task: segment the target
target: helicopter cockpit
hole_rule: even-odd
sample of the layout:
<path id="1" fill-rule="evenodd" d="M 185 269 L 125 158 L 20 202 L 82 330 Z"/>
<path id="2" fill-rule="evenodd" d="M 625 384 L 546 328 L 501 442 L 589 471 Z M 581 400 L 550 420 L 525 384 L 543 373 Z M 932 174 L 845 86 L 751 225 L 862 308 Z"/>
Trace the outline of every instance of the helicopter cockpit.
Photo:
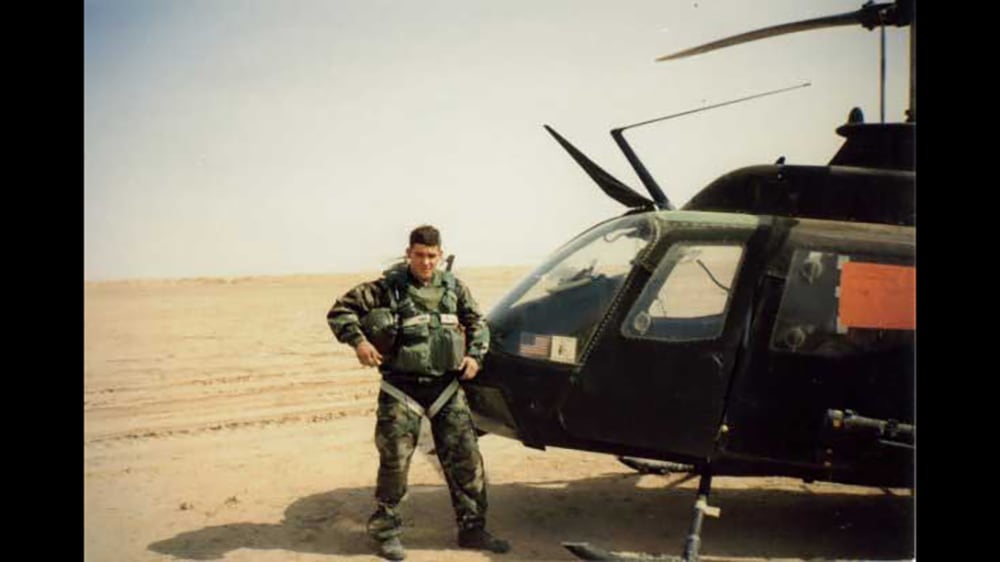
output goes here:
<path id="1" fill-rule="evenodd" d="M 493 347 L 514 355 L 566 363 L 578 363 L 582 352 L 634 264 L 641 261 L 656 240 L 660 224 L 652 215 L 643 214 L 621 217 L 599 224 L 560 248 L 532 272 L 495 306 L 488 317 L 494 336 Z"/>
<path id="2" fill-rule="evenodd" d="M 717 226 L 721 223 L 754 223 L 752 219 L 741 221 L 731 214 L 695 213 L 673 211 L 625 215 L 597 225 L 561 247 L 523 280 L 491 310 L 488 319 L 493 332 L 492 349 L 520 357 L 579 365 L 599 324 L 606 315 L 614 298 L 636 267 L 648 281 L 630 309 L 622 328 L 624 337 L 665 341 L 682 341 L 714 338 L 722 331 L 724 312 L 731 295 L 730 287 L 743 253 L 742 245 L 699 241 L 681 241 L 666 248 L 657 243 L 681 225 Z M 638 275 L 632 275 L 631 285 L 636 285 Z"/>
<path id="3" fill-rule="evenodd" d="M 481 383 L 468 390 L 478 425 L 489 432 L 515 437 L 530 445 L 535 437 L 551 443 L 554 434 L 595 443 L 609 441 L 633 423 L 647 424 L 649 431 L 629 431 L 628 445 L 640 450 L 662 443 L 662 429 L 678 423 L 680 416 L 697 420 L 697 429 L 669 439 L 680 453 L 698 454 L 711 447 L 726 383 L 724 373 L 731 367 L 742 316 L 730 314 L 736 300 L 747 296 L 736 284 L 750 240 L 761 227 L 760 216 L 696 211 L 652 211 L 628 214 L 597 225 L 558 249 L 493 308 L 487 316 L 493 339 Z M 694 397 L 689 393 L 702 394 L 712 403 L 693 414 L 685 404 Z M 648 401 L 628 399 L 640 386 L 650 389 Z M 630 382 L 624 385 L 624 356 Z"/>

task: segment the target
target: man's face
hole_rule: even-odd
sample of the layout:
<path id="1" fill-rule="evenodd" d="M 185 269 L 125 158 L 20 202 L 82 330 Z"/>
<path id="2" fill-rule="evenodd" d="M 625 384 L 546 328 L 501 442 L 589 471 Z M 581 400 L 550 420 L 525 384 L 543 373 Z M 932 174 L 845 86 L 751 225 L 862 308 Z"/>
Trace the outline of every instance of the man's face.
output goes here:
<path id="1" fill-rule="evenodd" d="M 442 254 L 440 246 L 429 246 L 419 243 L 415 243 L 408 247 L 406 251 L 406 255 L 409 261 L 409 268 L 411 272 L 416 278 L 425 283 L 431 280 L 441 258 Z"/>

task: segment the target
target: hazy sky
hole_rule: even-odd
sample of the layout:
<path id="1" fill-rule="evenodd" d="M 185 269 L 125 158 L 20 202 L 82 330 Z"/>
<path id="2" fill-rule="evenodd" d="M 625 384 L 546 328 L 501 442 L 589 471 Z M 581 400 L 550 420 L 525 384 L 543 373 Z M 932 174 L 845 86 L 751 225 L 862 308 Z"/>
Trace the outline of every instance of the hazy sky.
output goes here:
<path id="1" fill-rule="evenodd" d="M 586 227 L 626 210 L 600 191 L 541 127 L 548 123 L 621 180 L 646 193 L 607 132 L 615 127 L 810 80 L 813 86 L 628 132 L 630 141 L 673 202 L 680 206 L 709 181 L 738 166 L 771 162 L 783 154 L 789 163 L 825 164 L 843 140 L 832 131 L 845 121 L 851 107 L 860 105 L 869 121 L 878 120 L 878 31 L 842 27 L 769 39 L 679 61 L 654 63 L 655 57 L 729 35 L 778 23 L 856 10 L 861 0 L 699 0 L 695 1 L 469 0 L 377 1 L 111 0 L 85 2 L 84 199 L 85 279 L 346 272 L 378 269 L 403 251 L 409 229 L 426 222 L 441 227 L 446 252 L 457 254 L 457 266 L 535 263 Z M 908 31 L 888 29 L 887 119 L 899 121 L 906 106 Z"/>

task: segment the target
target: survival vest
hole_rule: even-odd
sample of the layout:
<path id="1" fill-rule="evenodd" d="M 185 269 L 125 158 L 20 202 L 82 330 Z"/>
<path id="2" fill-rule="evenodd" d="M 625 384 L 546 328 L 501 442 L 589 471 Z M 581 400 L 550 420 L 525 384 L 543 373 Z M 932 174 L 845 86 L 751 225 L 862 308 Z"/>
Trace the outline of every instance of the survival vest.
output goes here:
<path id="1" fill-rule="evenodd" d="M 457 315 L 457 281 L 450 272 L 440 270 L 441 283 L 419 286 L 409 283 L 407 267 L 403 265 L 386 271 L 383 278 L 389 291 L 389 307 L 374 309 L 362 319 L 362 327 L 369 339 L 384 356 L 381 371 L 422 376 L 438 376 L 457 369 L 465 355 L 465 335 Z"/>

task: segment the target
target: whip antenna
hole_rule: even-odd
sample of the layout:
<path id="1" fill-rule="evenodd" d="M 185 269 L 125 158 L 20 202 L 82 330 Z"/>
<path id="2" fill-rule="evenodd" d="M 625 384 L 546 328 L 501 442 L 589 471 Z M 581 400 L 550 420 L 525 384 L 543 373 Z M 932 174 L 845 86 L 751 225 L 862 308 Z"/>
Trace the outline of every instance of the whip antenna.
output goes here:
<path id="1" fill-rule="evenodd" d="M 649 192 L 658 208 L 672 210 L 674 207 L 633 150 L 624 137 L 623 132 L 628 129 L 725 106 L 739 103 L 796 89 L 811 86 L 810 81 L 799 84 L 711 105 L 640 122 L 613 129 L 609 132 Z"/>

